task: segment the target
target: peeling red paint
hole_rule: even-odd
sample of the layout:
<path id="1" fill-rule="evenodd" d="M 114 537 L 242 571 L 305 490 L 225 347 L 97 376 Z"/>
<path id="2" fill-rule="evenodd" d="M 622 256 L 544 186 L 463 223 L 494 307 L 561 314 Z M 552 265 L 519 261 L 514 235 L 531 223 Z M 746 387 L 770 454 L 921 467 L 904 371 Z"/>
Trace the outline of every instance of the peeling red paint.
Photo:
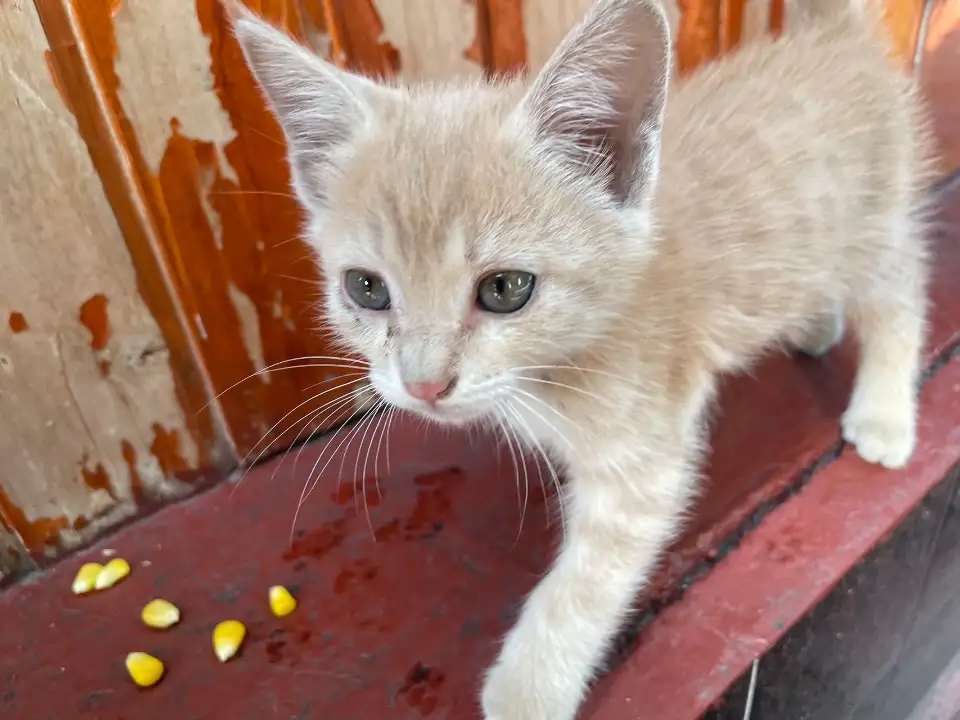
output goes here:
<path id="1" fill-rule="evenodd" d="M 326 9 L 322 0 L 303 0 L 303 6 L 306 17 L 312 27 L 317 31 L 325 33 L 329 32 L 329 26 L 326 14 Z"/>
<path id="2" fill-rule="evenodd" d="M 137 468 L 137 462 L 138 458 L 136 449 L 129 440 L 123 439 L 121 443 L 121 452 L 128 469 L 131 493 L 135 501 L 140 505 L 144 499 L 144 488 L 142 479 Z"/>
<path id="3" fill-rule="evenodd" d="M 352 0 L 348 3 L 335 0 L 322 0 L 331 42 L 331 61 L 372 77 L 389 77 L 398 73 L 401 67 L 401 58 L 398 49 L 390 43 L 381 41 L 384 31 L 382 20 L 373 0 Z"/>
<path id="4" fill-rule="evenodd" d="M 139 294 L 160 327 L 170 352 L 170 364 L 177 397 L 198 450 L 199 465 L 209 465 L 211 450 L 224 451 L 222 431 L 215 427 L 215 413 L 202 411 L 210 397 L 204 382 L 204 358 L 195 357 L 189 329 L 181 323 L 177 305 L 183 305 L 188 316 L 196 313 L 188 295 L 179 298 L 177 292 L 188 285 L 181 267 L 176 267 L 178 244 L 163 215 L 158 184 L 145 163 L 137 135 L 119 97 L 119 80 L 115 66 L 117 51 L 113 17 L 121 10 L 130 11 L 121 0 L 86 0 L 82 2 L 56 3 L 37 0 L 37 9 L 52 50 L 51 72 L 57 70 L 65 96 L 71 100 L 78 125 L 121 227 L 137 273 Z M 120 155 L 133 162 L 137 178 L 131 182 L 116 151 L 117 138 L 113 135 L 114 121 L 118 124 L 126 152 Z M 167 271 L 173 274 L 176 288 L 171 291 L 166 278 Z M 99 369 L 102 375 L 109 371 L 109 366 L 98 358 Z M 78 46 L 77 30 L 83 35 L 84 43 Z M 142 209 L 145 203 L 149 218 L 145 222 Z M 164 261 L 158 262 L 158 249 L 163 251 Z M 168 268 L 160 269 L 165 260 Z"/>
<path id="5" fill-rule="evenodd" d="M 177 430 L 168 430 L 158 423 L 154 423 L 152 427 L 154 433 L 154 437 L 151 447 L 151 452 L 159 464 L 162 472 L 167 478 L 174 477 L 176 473 L 188 470 L 190 466 L 181 453 L 181 444 L 180 435 Z"/>
<path id="6" fill-rule="evenodd" d="M 526 41 L 523 23 L 522 0 L 471 0 L 475 8 L 475 34 L 470 46 L 464 52 L 464 56 L 469 60 L 483 67 L 488 75 L 492 76 L 517 72 L 526 66 Z"/>
<path id="7" fill-rule="evenodd" d="M 111 484 L 109 475 L 101 462 L 98 462 L 93 468 L 88 467 L 89 460 L 89 456 L 85 454 L 80 462 L 81 474 L 85 484 L 92 490 L 102 490 L 114 497 L 114 492 Z"/>
<path id="8" fill-rule="evenodd" d="M 81 307 L 79 313 L 80 322 L 91 332 L 90 347 L 95 351 L 105 350 L 111 336 L 111 331 L 108 314 L 108 300 L 104 294 L 99 293 L 90 297 Z"/>
<path id="9" fill-rule="evenodd" d="M 14 334 L 18 334 L 24 332 L 30 328 L 25 317 L 21 312 L 10 312 L 8 323 L 11 330 Z"/>
<path id="10" fill-rule="evenodd" d="M 770 5 L 768 19 L 770 31 L 774 37 L 778 37 L 782 33 L 784 24 L 785 14 L 785 5 L 784 0 L 771 0 Z"/>
<path id="11" fill-rule="evenodd" d="M 16 505 L 12 501 L 2 488 L 0 488 L 0 518 L 6 526 L 10 528 L 18 535 L 29 550 L 34 552 L 41 551 L 46 547 L 54 546 L 62 530 L 67 528 L 71 525 L 65 516 L 41 518 L 29 520 L 23 511 Z"/>

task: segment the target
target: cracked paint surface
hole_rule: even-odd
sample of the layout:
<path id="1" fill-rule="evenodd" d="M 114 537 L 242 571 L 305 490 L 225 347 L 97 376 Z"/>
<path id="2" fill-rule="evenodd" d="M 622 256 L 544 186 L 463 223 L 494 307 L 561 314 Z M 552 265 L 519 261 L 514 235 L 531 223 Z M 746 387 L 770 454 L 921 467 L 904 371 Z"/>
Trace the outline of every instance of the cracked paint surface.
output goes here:
<path id="1" fill-rule="evenodd" d="M 143 503 L 183 493 L 187 485 L 163 474 L 159 460 L 150 454 L 153 423 L 178 431 L 185 465 L 194 469 L 199 458 L 175 391 L 169 363 L 160 351 L 144 354 L 141 350 L 164 345 L 156 324 L 138 295 L 136 277 L 124 242 L 50 60 L 49 48 L 33 3 L 18 10 L 7 4 L 0 6 L 0 123 L 5 129 L 0 141 L 0 266 L 18 268 L 0 284 L 0 310 L 8 320 L 0 328 L 0 342 L 5 360 L 0 377 L 0 417 L 4 417 L 4 432 L 0 434 L 0 524 L 35 556 L 42 557 L 83 542 L 137 512 Z M 124 442 L 137 456 L 136 481 L 124 457 Z"/>

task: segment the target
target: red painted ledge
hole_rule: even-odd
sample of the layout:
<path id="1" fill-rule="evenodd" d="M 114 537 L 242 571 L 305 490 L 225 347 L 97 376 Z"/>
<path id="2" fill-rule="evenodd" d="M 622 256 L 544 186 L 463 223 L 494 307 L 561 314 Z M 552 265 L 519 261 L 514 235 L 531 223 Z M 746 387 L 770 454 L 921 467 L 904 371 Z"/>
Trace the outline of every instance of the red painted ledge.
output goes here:
<path id="1" fill-rule="evenodd" d="M 385 442 L 363 467 L 367 445 L 344 452 L 338 439 L 308 446 L 296 468 L 291 458 L 258 468 L 237 488 L 228 483 L 132 525 L 0 596 L 0 716 L 7 720 L 58 718 L 319 718 L 368 720 L 379 717 L 476 719 L 476 685 L 518 603 L 548 565 L 554 539 L 540 493 L 532 491 L 522 531 L 511 458 L 484 439 L 423 431 L 416 422 L 400 422 L 391 434 L 389 471 Z M 849 342 L 823 361 L 771 357 L 754 376 L 731 379 L 722 398 L 704 496 L 688 533 L 666 557 L 663 571 L 644 600 L 646 625 L 618 668 L 598 684 L 584 717 L 592 720 L 692 720 L 821 596 L 960 459 L 960 359 L 945 359 L 960 340 L 960 187 L 942 199 L 927 365 L 934 366 L 924 391 L 918 452 L 908 469 L 894 474 L 862 463 L 850 450 L 838 451 L 838 420 L 848 396 L 855 354 Z M 112 549 L 132 562 L 135 572 L 116 589 L 77 598 L 68 589 L 80 563 L 102 557 Z M 167 663 L 167 675 L 157 687 L 139 692 L 126 677 L 122 659 L 132 650 L 149 651 Z M 224 666 L 210 650 L 210 631 L 227 617 L 245 621 L 250 633 L 241 655 Z M 142 605 L 158 595 L 180 605 L 182 623 L 167 632 L 150 631 L 137 620 Z M 267 610 L 266 589 L 275 583 L 290 586 L 301 602 L 295 614 L 278 621 Z M 302 511 L 291 543 L 290 526 L 307 472 L 318 457 L 334 456 Z M 356 472 L 368 482 L 355 492 L 348 481 Z"/>
<path id="2" fill-rule="evenodd" d="M 596 687 L 588 717 L 592 720 L 625 720 L 629 718 L 670 718 L 693 720 L 703 714 L 752 663 L 771 647 L 859 561 L 887 536 L 960 459 L 960 355 L 955 355 L 927 382 L 923 392 L 924 417 L 920 424 L 916 457 L 905 470 L 892 472 L 864 463 L 849 446 L 817 471 L 797 493 L 768 513 L 712 571 L 689 589 L 681 600 L 661 612 L 642 632 L 636 650 Z"/>

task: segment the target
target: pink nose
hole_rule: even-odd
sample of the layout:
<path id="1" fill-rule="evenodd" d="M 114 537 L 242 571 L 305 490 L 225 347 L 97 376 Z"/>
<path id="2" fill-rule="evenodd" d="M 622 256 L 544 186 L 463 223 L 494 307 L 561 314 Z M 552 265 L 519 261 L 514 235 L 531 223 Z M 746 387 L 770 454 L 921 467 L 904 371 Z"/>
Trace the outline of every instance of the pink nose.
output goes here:
<path id="1" fill-rule="evenodd" d="M 449 394 L 452 390 L 455 383 L 454 379 L 437 382 L 415 383 L 405 383 L 405 388 L 411 396 L 420 400 L 432 406 L 436 405 L 438 401 Z"/>

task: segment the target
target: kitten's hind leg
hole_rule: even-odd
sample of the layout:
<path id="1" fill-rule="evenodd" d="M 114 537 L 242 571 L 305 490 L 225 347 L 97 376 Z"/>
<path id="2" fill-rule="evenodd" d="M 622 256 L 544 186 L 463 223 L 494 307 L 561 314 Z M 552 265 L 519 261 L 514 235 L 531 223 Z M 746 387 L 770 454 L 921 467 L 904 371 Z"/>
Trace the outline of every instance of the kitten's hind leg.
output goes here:
<path id="1" fill-rule="evenodd" d="M 843 439 L 855 446 L 859 455 L 865 460 L 891 468 L 903 467 L 910 458 L 915 444 L 918 382 L 924 331 L 926 302 L 923 263 L 919 257 L 913 262 L 905 263 L 916 267 L 901 267 L 895 278 L 885 282 L 876 282 L 853 298 L 852 313 L 860 340 L 861 352 L 860 363 L 851 400 L 842 420 Z"/>
<path id="2" fill-rule="evenodd" d="M 799 351 L 809 356 L 817 358 L 824 356 L 843 339 L 845 328 L 844 315 L 842 305 L 838 303 L 835 310 L 818 316 L 805 330 L 791 340 L 792 345 Z"/>

